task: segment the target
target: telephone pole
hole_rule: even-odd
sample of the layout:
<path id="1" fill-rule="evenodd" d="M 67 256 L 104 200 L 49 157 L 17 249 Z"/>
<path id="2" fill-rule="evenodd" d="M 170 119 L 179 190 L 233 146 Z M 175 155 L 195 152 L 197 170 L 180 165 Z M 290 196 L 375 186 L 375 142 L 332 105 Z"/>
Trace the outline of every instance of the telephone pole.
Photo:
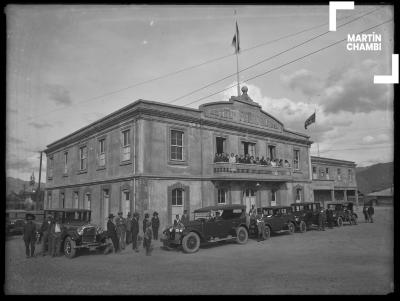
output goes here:
<path id="1" fill-rule="evenodd" d="M 38 187 L 36 197 L 36 206 L 40 208 L 39 204 L 41 200 L 40 201 L 41 196 L 41 192 L 40 188 L 41 182 L 41 178 L 42 162 L 42 151 L 40 151 L 40 161 L 39 174 Z"/>

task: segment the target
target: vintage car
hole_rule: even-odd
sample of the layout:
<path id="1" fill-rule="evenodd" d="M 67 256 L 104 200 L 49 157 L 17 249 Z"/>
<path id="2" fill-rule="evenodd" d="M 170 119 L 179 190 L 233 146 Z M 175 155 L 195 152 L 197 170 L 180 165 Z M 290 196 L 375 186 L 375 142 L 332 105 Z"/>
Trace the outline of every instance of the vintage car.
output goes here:
<path id="1" fill-rule="evenodd" d="M 35 218 L 33 222 L 35 223 L 38 228 L 41 224 L 43 220 L 44 211 L 21 210 L 17 210 L 8 209 L 10 210 L 6 210 L 6 235 L 10 235 L 21 234 L 23 233 L 23 228 L 26 221 L 26 214 L 30 214 L 34 215 Z"/>
<path id="2" fill-rule="evenodd" d="M 263 218 L 265 225 L 265 235 L 268 239 L 272 233 L 288 232 L 291 234 L 295 232 L 296 226 L 296 221 L 292 211 L 292 207 L 288 206 L 274 206 L 268 207 L 257 208 L 257 214 L 263 213 Z M 255 218 L 251 216 L 250 221 L 249 231 L 251 235 L 258 235 L 257 223 Z"/>
<path id="3" fill-rule="evenodd" d="M 333 210 L 332 214 L 335 224 L 339 227 L 343 226 L 343 222 L 348 222 L 351 226 L 352 224 L 356 225 L 357 223 L 358 216 L 357 215 L 353 210 L 353 203 L 351 202 L 332 202 L 327 204 L 327 210 Z"/>
<path id="4" fill-rule="evenodd" d="M 76 256 L 78 250 L 83 249 L 94 250 L 104 248 L 108 245 L 106 241 L 107 235 L 102 229 L 102 228 L 90 223 L 91 217 L 91 211 L 87 209 L 74 209 L 50 209 L 44 210 L 44 218 L 46 219 L 49 214 L 54 218 L 58 218 L 61 226 L 61 238 L 60 251 L 68 258 L 72 258 Z"/>
<path id="5" fill-rule="evenodd" d="M 165 248 L 172 248 L 182 246 L 183 251 L 187 253 L 193 253 L 197 251 L 202 243 L 215 242 L 234 239 L 240 244 L 246 244 L 248 237 L 248 229 L 246 225 L 246 205 L 233 204 L 231 205 L 220 205 L 201 208 L 194 211 L 193 216 L 193 220 L 190 220 L 186 225 L 180 224 L 167 227 L 163 232 L 163 236 L 161 239 Z M 219 217 L 217 213 L 219 211 Z"/>
<path id="6" fill-rule="evenodd" d="M 296 226 L 297 228 L 300 232 L 304 232 L 308 229 L 309 229 L 314 225 L 318 225 L 318 219 L 321 208 L 320 203 L 306 202 L 302 202 L 304 203 L 292 203 L 291 205 L 296 222 Z"/>

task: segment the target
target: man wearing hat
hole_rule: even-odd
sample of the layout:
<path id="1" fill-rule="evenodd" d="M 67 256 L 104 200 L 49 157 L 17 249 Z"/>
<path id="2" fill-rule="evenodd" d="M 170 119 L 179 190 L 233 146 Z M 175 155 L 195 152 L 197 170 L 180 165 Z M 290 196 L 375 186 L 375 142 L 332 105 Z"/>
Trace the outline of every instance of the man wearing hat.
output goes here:
<path id="1" fill-rule="evenodd" d="M 116 219 L 117 236 L 118 238 L 120 250 L 124 250 L 125 248 L 126 230 L 126 221 L 124 217 L 123 219 L 123 214 L 122 212 L 118 212 L 118 216 Z"/>
<path id="2" fill-rule="evenodd" d="M 160 223 L 159 216 L 158 218 L 158 213 L 155 211 L 151 220 L 152 229 L 153 233 L 153 238 L 154 240 L 158 240 L 158 234 Z"/>
<path id="3" fill-rule="evenodd" d="M 132 244 L 132 248 L 135 252 L 139 252 L 137 245 L 137 242 L 139 230 L 139 214 L 136 212 L 135 212 L 131 221 L 131 226 Z"/>
<path id="4" fill-rule="evenodd" d="M 27 215 L 26 213 L 26 223 L 24 224 L 23 233 L 23 239 L 25 244 L 26 250 L 26 258 L 33 257 L 34 257 L 35 248 L 36 234 L 36 227 L 33 221 L 35 217 L 34 215 L 28 213 Z"/>
<path id="5" fill-rule="evenodd" d="M 144 247 L 146 250 L 146 255 L 149 256 L 151 255 L 151 250 L 152 250 L 151 246 L 151 242 L 153 234 L 152 231 L 151 223 L 150 221 L 146 221 L 144 237 L 144 241 L 143 243 Z"/>
<path id="6" fill-rule="evenodd" d="M 50 227 L 50 229 L 49 244 L 51 245 L 49 248 L 50 252 L 49 256 L 50 254 L 53 258 L 60 255 L 61 241 L 61 225 L 59 221 L 59 217 L 57 216 L 56 215 Z"/>
<path id="7" fill-rule="evenodd" d="M 50 248 L 49 240 L 50 230 L 50 225 L 51 227 L 53 217 L 51 215 L 47 215 L 45 220 L 43 222 L 40 229 L 40 238 L 42 245 L 42 250 L 41 252 L 42 256 L 45 256 L 47 250 L 48 252 Z"/>
<path id="8" fill-rule="evenodd" d="M 126 245 L 129 245 L 131 243 L 132 239 L 132 234 L 131 230 L 132 226 L 132 216 L 130 212 L 128 212 L 126 220 Z"/>
<path id="9" fill-rule="evenodd" d="M 111 213 L 110 213 L 108 218 L 107 227 L 108 236 L 111 238 L 114 248 L 115 253 L 120 251 L 118 243 L 118 239 L 117 234 L 116 227 L 113 221 L 114 219 L 114 215 Z"/>

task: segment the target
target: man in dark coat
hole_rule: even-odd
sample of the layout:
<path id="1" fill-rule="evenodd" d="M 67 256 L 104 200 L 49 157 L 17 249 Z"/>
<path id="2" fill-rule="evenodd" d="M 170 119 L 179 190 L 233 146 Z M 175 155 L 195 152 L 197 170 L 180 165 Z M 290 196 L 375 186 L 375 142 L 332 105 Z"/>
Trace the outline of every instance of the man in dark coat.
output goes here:
<path id="1" fill-rule="evenodd" d="M 132 223 L 132 216 L 130 212 L 128 212 L 126 220 L 126 245 L 129 245 L 131 243 L 132 237 L 131 227 Z"/>
<path id="2" fill-rule="evenodd" d="M 324 208 L 321 208 L 318 216 L 318 230 L 320 230 L 325 231 L 326 215 Z"/>
<path id="3" fill-rule="evenodd" d="M 181 218 L 181 222 L 184 226 L 185 225 L 189 223 L 189 216 L 186 209 L 185 211 L 184 209 L 184 212 Z"/>
<path id="4" fill-rule="evenodd" d="M 160 222 L 157 211 L 156 213 L 155 211 L 151 220 L 151 224 L 153 233 L 153 238 L 154 240 L 158 240 L 158 234 L 160 223 Z"/>
<path id="5" fill-rule="evenodd" d="M 26 214 L 26 223 L 24 224 L 23 233 L 23 239 L 25 244 L 26 250 L 26 258 L 33 257 L 34 257 L 35 248 L 36 236 L 36 225 L 32 222 L 35 217 L 35 216 L 31 214 Z"/>
<path id="6" fill-rule="evenodd" d="M 50 253 L 49 251 L 50 247 L 49 240 L 50 231 L 50 227 L 52 223 L 52 217 L 51 215 L 47 215 L 46 220 L 44 220 L 41 226 L 40 231 L 40 239 L 42 246 L 42 252 L 41 250 L 42 256 L 45 256 L 46 252 L 46 251 Z"/>
<path id="7" fill-rule="evenodd" d="M 111 213 L 110 212 L 109 217 L 107 224 L 107 229 L 108 235 L 111 239 L 112 240 L 115 252 L 119 252 L 120 251 L 118 243 L 118 239 L 117 234 L 116 227 L 113 221 L 114 217 L 115 216 Z"/>
<path id="8" fill-rule="evenodd" d="M 135 252 L 139 252 L 137 245 L 138 236 L 139 230 L 139 215 L 136 211 L 133 215 L 133 217 L 131 222 L 131 226 L 132 244 L 132 248 Z"/>
<path id="9" fill-rule="evenodd" d="M 120 212 L 119 211 L 118 216 L 115 221 L 116 223 L 117 236 L 118 238 L 120 250 L 124 250 L 125 249 L 126 231 L 126 221 L 124 217 L 123 219 L 123 212 Z"/>
<path id="10" fill-rule="evenodd" d="M 371 204 L 368 208 L 368 213 L 371 224 L 372 223 L 374 222 L 373 219 L 374 212 L 374 208 L 372 204 L 371 202 Z"/>
<path id="11" fill-rule="evenodd" d="M 365 220 L 365 222 L 369 222 L 368 206 L 365 204 L 364 203 L 363 212 Z"/>
<path id="12" fill-rule="evenodd" d="M 145 233 L 148 222 L 150 222 L 149 214 L 147 213 L 145 213 L 143 223 L 143 233 Z"/>

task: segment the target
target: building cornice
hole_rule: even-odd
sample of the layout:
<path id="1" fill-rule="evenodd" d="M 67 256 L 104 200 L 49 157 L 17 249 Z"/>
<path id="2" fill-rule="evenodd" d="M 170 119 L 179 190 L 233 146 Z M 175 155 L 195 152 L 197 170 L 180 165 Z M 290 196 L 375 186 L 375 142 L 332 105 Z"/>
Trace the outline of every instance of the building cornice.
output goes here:
<path id="1" fill-rule="evenodd" d="M 317 163 L 329 165 L 332 164 L 337 165 L 339 164 L 353 167 L 357 167 L 356 166 L 355 162 L 351 161 L 342 160 L 329 158 L 321 157 L 311 156 L 311 163 Z"/>

